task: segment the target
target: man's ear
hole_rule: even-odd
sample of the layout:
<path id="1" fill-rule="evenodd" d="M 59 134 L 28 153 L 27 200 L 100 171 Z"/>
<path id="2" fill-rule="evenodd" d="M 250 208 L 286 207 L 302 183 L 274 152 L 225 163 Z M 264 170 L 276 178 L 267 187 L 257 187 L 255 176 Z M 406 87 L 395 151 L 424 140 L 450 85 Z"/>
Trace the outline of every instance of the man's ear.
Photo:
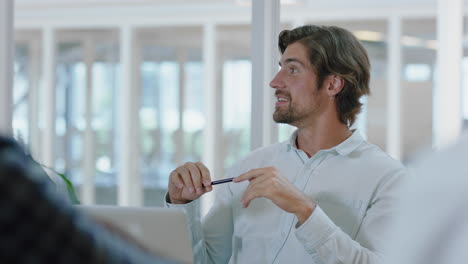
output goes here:
<path id="1" fill-rule="evenodd" d="M 341 76 L 335 75 L 331 75 L 327 77 L 327 92 L 330 97 L 334 97 L 335 96 L 343 89 L 344 85 L 344 80 Z"/>

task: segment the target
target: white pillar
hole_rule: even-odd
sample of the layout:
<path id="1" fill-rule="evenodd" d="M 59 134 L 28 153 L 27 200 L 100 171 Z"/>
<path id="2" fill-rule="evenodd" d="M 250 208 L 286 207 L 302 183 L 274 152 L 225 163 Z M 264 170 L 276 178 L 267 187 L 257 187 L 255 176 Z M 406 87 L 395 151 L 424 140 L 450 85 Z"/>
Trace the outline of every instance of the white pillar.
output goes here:
<path id="1" fill-rule="evenodd" d="M 217 52 L 216 39 L 216 25 L 212 24 L 204 24 L 203 51 L 204 91 L 205 101 L 205 111 L 206 123 L 204 131 L 204 142 L 203 163 L 210 169 L 212 176 L 219 177 L 214 171 L 216 162 L 223 162 L 215 159 L 218 157 L 216 146 L 222 142 L 216 141 L 220 136 L 217 130 L 217 123 L 221 113 L 217 111 L 217 95 L 219 88 L 215 87 L 217 83 L 216 78 L 217 63 L 216 56 Z"/>
<path id="2" fill-rule="evenodd" d="M 92 125 L 93 115 L 93 65 L 95 58 L 95 47 L 92 38 L 86 38 L 84 45 L 84 59 L 86 70 L 85 113 L 85 120 L 86 124 L 84 136 L 84 151 L 82 169 L 83 167 L 83 178 L 82 193 L 81 197 L 84 204 L 94 204 L 95 200 L 95 172 L 96 174 L 95 163 L 96 156 L 95 149 L 95 138 L 94 130 Z"/>
<path id="3" fill-rule="evenodd" d="M 29 62 L 29 74 L 28 76 L 30 81 L 28 102 L 29 106 L 29 145 L 30 151 L 34 158 L 38 159 L 41 154 L 41 132 L 39 129 L 39 117 L 40 93 L 40 70 L 41 66 L 40 51 L 41 53 L 39 40 L 34 40 L 29 42 L 30 51 Z"/>
<path id="4" fill-rule="evenodd" d="M 132 64 L 131 83 L 132 103 L 131 101 L 133 117 L 131 127 L 132 125 L 132 140 L 131 142 L 133 154 L 132 159 L 132 169 L 133 173 L 132 176 L 131 204 L 134 206 L 143 206 L 143 185 L 141 139 L 141 129 L 139 111 L 140 113 L 141 99 L 141 74 L 140 68 L 142 63 L 141 54 L 141 44 L 138 38 L 135 37 L 135 29 L 132 28 L 133 43 L 132 50 L 133 59 Z"/>
<path id="5" fill-rule="evenodd" d="M 462 126 L 461 91 L 461 73 L 463 50 L 463 0 L 438 0 L 437 17 L 437 39 L 438 43 L 437 56 L 437 68 L 436 82 L 434 86 L 433 97 L 433 131 L 434 135 L 433 140 L 433 144 L 435 148 L 440 148 L 456 141 L 461 132 Z"/>
<path id="6" fill-rule="evenodd" d="M 401 17 L 397 16 L 391 16 L 388 22 L 388 62 L 389 60 L 388 75 L 387 102 L 387 127 L 386 148 L 389 155 L 396 159 L 400 159 L 401 157 L 401 98 L 401 72 L 402 68 L 401 51 Z"/>
<path id="7" fill-rule="evenodd" d="M 13 102 L 13 60 L 14 54 L 13 19 L 14 9 L 13 0 L 2 0 L 0 3 L 0 134 L 12 135 L 12 124 Z"/>
<path id="8" fill-rule="evenodd" d="M 56 128 L 55 124 L 56 116 L 56 100 L 55 77 L 56 62 L 55 64 L 56 50 L 55 31 L 53 28 L 45 28 L 42 33 L 42 52 L 43 56 L 42 63 L 42 84 L 40 94 L 42 94 L 40 107 L 43 108 L 43 119 L 44 121 L 42 125 L 43 133 L 43 144 L 41 160 L 43 164 L 50 167 L 54 167 L 55 163 L 55 154 Z"/>
<path id="9" fill-rule="evenodd" d="M 175 154 L 177 167 L 183 163 L 184 153 L 184 112 L 185 106 L 184 106 L 186 94 L 185 90 L 185 64 L 186 60 L 187 52 L 185 48 L 179 48 L 177 51 L 177 60 L 179 67 L 179 74 L 178 78 L 179 92 L 178 103 L 179 117 L 178 115 L 179 123 L 179 127 L 176 133 L 176 152 Z"/>
<path id="10" fill-rule="evenodd" d="M 278 136 L 278 127 L 271 118 L 274 110 L 275 99 L 273 91 L 269 86 L 270 81 L 278 71 L 278 62 L 279 58 L 278 45 L 278 39 L 280 15 L 280 0 L 254 0 L 252 3 L 252 77 L 251 137 L 250 148 L 254 149 L 277 142 Z"/>
<path id="11" fill-rule="evenodd" d="M 223 178 L 223 162 L 221 153 L 222 139 L 222 86 L 218 86 L 219 80 L 219 72 L 222 68 L 218 65 L 217 34 L 215 24 L 208 23 L 204 25 L 203 32 L 203 60 L 205 109 L 204 109 L 206 120 L 204 131 L 204 145 L 202 161 L 210 171 L 212 180 Z M 213 202 L 211 195 L 203 195 L 201 202 L 201 216 L 205 215 Z"/>
<path id="12" fill-rule="evenodd" d="M 141 183 L 140 179 L 141 175 L 137 168 L 140 155 L 137 150 L 140 143 L 138 138 L 139 119 L 135 104 L 139 99 L 139 88 L 137 84 L 136 76 L 137 68 L 134 49 L 134 29 L 128 25 L 122 27 L 120 33 L 120 53 L 121 75 L 121 84 L 117 96 L 120 105 L 118 133 L 119 137 L 118 144 L 119 161 L 118 200 L 118 204 L 122 206 L 127 206 L 136 205 L 138 199 L 135 196 L 136 185 Z"/>

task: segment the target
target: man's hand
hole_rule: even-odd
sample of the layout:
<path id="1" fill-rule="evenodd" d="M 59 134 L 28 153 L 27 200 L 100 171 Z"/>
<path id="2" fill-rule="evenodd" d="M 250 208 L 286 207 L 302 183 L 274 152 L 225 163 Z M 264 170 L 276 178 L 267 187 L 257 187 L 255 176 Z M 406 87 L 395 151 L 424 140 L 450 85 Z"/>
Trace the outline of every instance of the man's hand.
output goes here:
<path id="1" fill-rule="evenodd" d="M 308 198 L 284 177 L 280 175 L 279 171 L 274 167 L 254 169 L 233 179 L 233 182 L 241 182 L 247 180 L 251 181 L 243 195 L 241 201 L 244 207 L 248 207 L 251 201 L 256 198 L 263 197 L 270 200 L 283 210 L 296 215 L 300 224 L 304 223 L 312 213 L 315 208 L 316 204 Z"/>
<path id="2" fill-rule="evenodd" d="M 210 173 L 206 166 L 200 162 L 192 163 L 193 162 L 188 162 L 183 165 L 177 168 L 170 174 L 168 186 L 168 190 L 170 202 L 174 204 L 184 204 L 192 201 L 198 198 L 205 193 L 212 190 Z"/>

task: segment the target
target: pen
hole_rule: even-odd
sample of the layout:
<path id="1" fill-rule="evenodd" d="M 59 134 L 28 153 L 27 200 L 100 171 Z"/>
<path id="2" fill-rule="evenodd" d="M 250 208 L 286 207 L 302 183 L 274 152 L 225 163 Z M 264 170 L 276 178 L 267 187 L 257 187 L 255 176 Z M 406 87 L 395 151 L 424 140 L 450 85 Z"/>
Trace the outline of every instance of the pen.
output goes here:
<path id="1" fill-rule="evenodd" d="M 214 181 L 211 182 L 211 185 L 221 184 L 223 183 L 232 182 L 233 178 L 227 178 L 225 179 Z"/>

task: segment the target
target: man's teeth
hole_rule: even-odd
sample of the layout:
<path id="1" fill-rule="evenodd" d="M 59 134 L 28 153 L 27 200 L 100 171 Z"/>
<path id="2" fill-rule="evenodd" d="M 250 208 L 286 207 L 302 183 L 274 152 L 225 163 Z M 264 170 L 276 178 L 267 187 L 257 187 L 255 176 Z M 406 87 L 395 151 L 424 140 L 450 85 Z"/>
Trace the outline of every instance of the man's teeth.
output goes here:
<path id="1" fill-rule="evenodd" d="M 288 100 L 284 98 L 278 98 L 279 103 L 280 102 L 284 101 L 284 102 Z"/>

